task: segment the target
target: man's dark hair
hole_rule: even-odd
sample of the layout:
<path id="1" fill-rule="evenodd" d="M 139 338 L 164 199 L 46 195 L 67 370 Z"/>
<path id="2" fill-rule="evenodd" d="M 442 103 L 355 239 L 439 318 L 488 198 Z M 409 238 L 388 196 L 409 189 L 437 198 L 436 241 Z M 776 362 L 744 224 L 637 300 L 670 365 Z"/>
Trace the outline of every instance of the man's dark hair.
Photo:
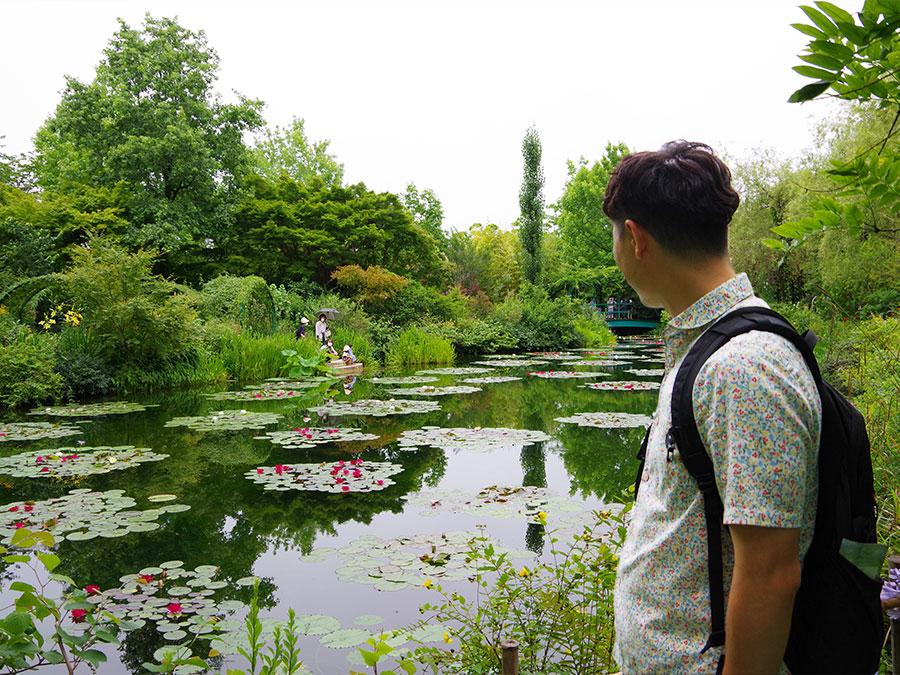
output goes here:
<path id="1" fill-rule="evenodd" d="M 662 247 L 671 252 L 685 257 L 725 255 L 727 248 L 727 228 L 741 199 L 731 185 L 731 172 L 708 145 L 700 143 L 677 140 L 665 144 L 660 150 L 635 153 L 625 157 L 619 162 L 611 176 L 606 189 L 603 210 L 609 218 L 620 225 L 629 218 L 647 230 Z"/>

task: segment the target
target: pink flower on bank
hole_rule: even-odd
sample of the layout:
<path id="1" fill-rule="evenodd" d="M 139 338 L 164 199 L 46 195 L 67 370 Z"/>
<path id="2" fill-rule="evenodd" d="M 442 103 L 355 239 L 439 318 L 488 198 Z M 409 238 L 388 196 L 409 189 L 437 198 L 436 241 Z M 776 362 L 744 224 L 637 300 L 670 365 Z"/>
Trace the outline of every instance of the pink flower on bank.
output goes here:
<path id="1" fill-rule="evenodd" d="M 74 623 L 82 623 L 85 621 L 86 609 L 75 609 L 71 611 L 71 616 Z"/>
<path id="2" fill-rule="evenodd" d="M 180 614 L 182 611 L 182 606 L 178 603 L 170 603 L 166 608 L 169 613 L 174 614 Z"/>
<path id="3" fill-rule="evenodd" d="M 88 585 L 84 588 L 88 596 L 98 595 L 102 590 L 96 585 Z"/>

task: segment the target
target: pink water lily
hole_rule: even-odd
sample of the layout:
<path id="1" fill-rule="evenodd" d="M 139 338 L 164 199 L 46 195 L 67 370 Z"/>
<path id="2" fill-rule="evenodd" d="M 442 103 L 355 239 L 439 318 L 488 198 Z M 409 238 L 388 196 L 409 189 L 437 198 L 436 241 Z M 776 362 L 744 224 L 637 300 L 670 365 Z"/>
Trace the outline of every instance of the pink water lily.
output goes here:
<path id="1" fill-rule="evenodd" d="M 34 506 L 26 505 L 24 507 L 24 511 L 27 512 L 29 512 L 33 511 Z"/>
<path id="2" fill-rule="evenodd" d="M 88 585 L 84 588 L 88 596 L 98 595 L 101 591 L 100 587 L 96 585 Z"/>
<path id="3" fill-rule="evenodd" d="M 170 603 L 166 608 L 168 613 L 175 614 L 180 614 L 182 611 L 182 606 L 178 603 Z"/>
<path id="4" fill-rule="evenodd" d="M 24 527 L 27 525 L 23 522 L 18 522 L 13 526 L 17 529 L 19 529 Z"/>
<path id="5" fill-rule="evenodd" d="M 347 492 L 350 490 L 350 487 L 346 485 L 345 484 L 342 488 L 342 491 Z"/>
<path id="6" fill-rule="evenodd" d="M 85 621 L 86 609 L 75 609 L 71 611 L 71 615 L 73 622 L 78 623 L 82 623 Z"/>
<path id="7" fill-rule="evenodd" d="M 256 470 L 257 474 L 261 474 L 264 473 L 264 469 L 262 468 L 257 468 Z"/>
<path id="8" fill-rule="evenodd" d="M 8 509 L 9 512 L 13 512 L 18 511 L 19 507 L 18 506 L 14 506 Z"/>
<path id="9" fill-rule="evenodd" d="M 153 575 L 145 574 L 141 574 L 140 576 L 139 574 L 139 579 L 148 584 L 154 581 L 154 579 Z"/>

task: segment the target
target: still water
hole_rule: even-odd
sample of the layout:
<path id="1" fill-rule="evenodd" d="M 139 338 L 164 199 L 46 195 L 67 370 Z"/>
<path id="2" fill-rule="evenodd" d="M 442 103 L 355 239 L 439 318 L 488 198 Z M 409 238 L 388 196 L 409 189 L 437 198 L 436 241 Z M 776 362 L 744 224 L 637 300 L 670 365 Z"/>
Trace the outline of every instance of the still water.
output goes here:
<path id="1" fill-rule="evenodd" d="M 248 603 L 251 589 L 235 582 L 254 575 L 260 579 L 261 616 L 283 618 L 291 607 L 298 613 L 333 616 L 342 629 L 359 629 L 359 616 L 375 615 L 383 620 L 372 631 L 401 627 L 419 619 L 418 606 L 439 598 L 418 583 L 399 584 L 391 591 L 351 568 L 368 549 L 396 537 L 483 530 L 491 537 L 532 557 L 542 553 L 540 528 L 522 517 L 495 517 L 499 512 L 474 512 L 458 506 L 489 486 L 533 486 L 547 489 L 586 510 L 621 499 L 637 468 L 634 456 L 644 428 L 594 428 L 556 421 L 579 413 L 606 412 L 652 415 L 658 394 L 656 390 L 597 390 L 584 386 L 594 382 L 660 382 L 661 357 L 655 345 L 619 345 L 614 362 L 600 353 L 570 352 L 544 365 L 489 367 L 490 373 L 439 376 L 428 386 L 480 386 L 480 391 L 442 396 L 400 396 L 390 390 L 421 385 L 380 383 L 379 378 L 414 375 L 415 370 L 366 370 L 346 389 L 342 383 L 332 389 L 334 402 L 398 398 L 434 401 L 440 408 L 430 412 L 381 416 L 345 415 L 324 418 L 306 409 L 315 403 L 287 397 L 219 401 L 210 395 L 239 385 L 135 396 L 131 400 L 156 406 L 139 412 L 83 418 L 80 434 L 58 439 L 0 443 L 0 457 L 66 446 L 85 452 L 96 446 L 137 446 L 169 455 L 166 459 L 104 474 L 62 479 L 0 477 L 6 504 L 57 498 L 73 489 L 124 490 L 140 510 L 158 506 L 147 498 L 169 493 L 191 509 L 161 515 L 159 529 L 113 538 L 98 537 L 85 541 L 61 541 L 57 551 L 63 562 L 57 571 L 72 577 L 81 588 L 91 583 L 105 590 L 123 585 L 119 578 L 168 561 L 183 561 L 184 570 L 207 564 L 220 568 L 215 578 L 227 583 L 212 598 Z M 394 463 L 403 467 L 386 488 L 368 492 L 268 491 L 247 477 L 260 467 L 357 460 Z M 526 445 L 405 446 L 397 441 L 403 432 L 427 427 L 485 429 L 498 427 L 545 432 L 547 439 Z M 121 646 L 105 649 L 110 661 L 99 668 L 101 673 L 143 672 L 140 666 L 168 641 L 152 622 L 125 637 Z M 222 409 L 279 413 L 282 417 L 260 430 L 205 431 L 163 426 L 174 417 L 208 415 Z M 311 427 L 356 428 L 378 439 L 324 443 L 311 448 L 289 449 L 257 437 L 269 431 Z M 317 636 L 302 638 L 302 658 L 310 672 L 328 675 L 366 669 L 346 661 L 353 649 L 325 647 Z M 597 378 L 542 378 L 529 373 L 540 371 L 604 372 Z M 41 415 L 9 415 L 2 422 L 73 421 Z M 510 376 L 518 380 L 467 384 L 463 380 L 487 375 Z M 247 665 L 239 656 L 215 662 L 217 671 Z M 4 591 L 21 570 L 7 566 L 0 574 Z M 575 358 L 599 361 L 602 365 L 570 365 Z M 338 551 L 368 536 L 354 552 Z M 551 525 L 559 514 L 546 505 Z M 465 590 L 466 581 L 444 583 Z M 243 618 L 243 610 L 231 610 L 231 617 Z M 11 598 L 7 590 L 1 597 L 7 607 Z M 199 643 L 202 656 L 209 644 Z"/>

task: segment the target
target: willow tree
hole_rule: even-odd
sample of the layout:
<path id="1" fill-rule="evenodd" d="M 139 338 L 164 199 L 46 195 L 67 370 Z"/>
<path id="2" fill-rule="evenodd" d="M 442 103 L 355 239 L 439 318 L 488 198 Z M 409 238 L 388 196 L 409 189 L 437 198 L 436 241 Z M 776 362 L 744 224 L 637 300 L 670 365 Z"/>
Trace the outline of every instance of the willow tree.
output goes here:
<path id="1" fill-rule="evenodd" d="M 519 194 L 520 211 L 519 232 L 523 249 L 522 271 L 524 280 L 534 284 L 538 278 L 541 267 L 541 239 L 544 215 L 543 189 L 544 177 L 541 162 L 542 148 L 537 130 L 532 126 L 527 131 L 522 142 L 522 148 L 524 168 L 524 175 Z"/>

